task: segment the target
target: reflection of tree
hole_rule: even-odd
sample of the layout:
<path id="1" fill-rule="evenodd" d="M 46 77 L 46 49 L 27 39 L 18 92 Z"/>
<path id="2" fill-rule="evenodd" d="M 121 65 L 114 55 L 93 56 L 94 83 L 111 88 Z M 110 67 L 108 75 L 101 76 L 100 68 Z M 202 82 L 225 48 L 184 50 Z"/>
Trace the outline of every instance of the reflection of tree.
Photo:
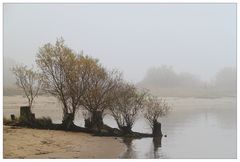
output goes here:
<path id="1" fill-rule="evenodd" d="M 123 158 L 136 158 L 136 157 L 133 144 L 132 145 L 133 138 L 123 138 L 123 141 L 124 143 L 127 147 L 127 151 L 124 153 Z"/>
<path id="2" fill-rule="evenodd" d="M 154 137 L 153 140 L 154 152 L 154 156 L 155 160 L 156 158 L 160 158 L 158 152 L 158 150 L 161 146 L 162 137 Z"/>

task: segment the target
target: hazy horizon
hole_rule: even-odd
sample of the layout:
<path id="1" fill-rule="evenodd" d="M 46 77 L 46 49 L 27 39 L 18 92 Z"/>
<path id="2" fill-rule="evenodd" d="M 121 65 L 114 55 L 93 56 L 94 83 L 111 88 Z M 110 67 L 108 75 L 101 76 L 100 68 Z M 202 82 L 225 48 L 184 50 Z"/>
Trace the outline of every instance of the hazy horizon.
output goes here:
<path id="1" fill-rule="evenodd" d="M 65 3 L 3 3 L 3 10 L 3 136 L 3 158 L 35 159 L 45 159 L 49 158 L 62 159 L 85 158 L 102 159 L 106 158 L 131 159 L 237 159 L 237 3 L 140 3 L 93 4 Z M 29 67 L 20 66 L 9 70 L 17 64 L 24 64 Z M 83 54 L 87 57 L 79 57 L 78 54 Z M 35 63 L 36 58 L 38 67 Z"/>
<path id="2" fill-rule="evenodd" d="M 144 75 L 139 82 L 135 83 L 138 88 L 148 90 L 153 94 L 159 96 L 178 96 L 185 97 L 208 97 L 231 96 L 236 96 L 237 85 L 236 83 L 237 77 L 236 73 L 237 69 L 232 67 L 226 67 L 219 69 L 217 73 L 209 80 L 203 80 L 196 75 L 188 72 L 176 72 L 176 69 L 171 66 L 164 65 L 156 67 L 150 67 Z M 4 95 L 17 95 L 21 94 L 21 90 L 15 86 L 15 77 L 10 69 L 15 65 L 18 64 L 16 60 L 4 57 L 4 75 L 3 79 Z M 130 80 L 125 80 L 128 82 Z"/>
<path id="3" fill-rule="evenodd" d="M 92 4 L 4 4 L 4 57 L 12 58 L 18 62 L 30 65 L 35 63 L 35 58 L 38 48 L 44 44 L 49 42 L 54 43 L 56 39 L 62 36 L 69 47 L 78 52 L 84 51 L 84 53 L 99 59 L 102 64 L 109 68 L 117 68 L 123 72 L 126 80 L 136 83 L 142 80 L 146 74 L 149 68 L 165 65 L 172 66 L 177 73 L 187 72 L 199 76 L 200 80 L 209 81 L 221 69 L 225 67 L 236 67 L 236 4 Z"/>

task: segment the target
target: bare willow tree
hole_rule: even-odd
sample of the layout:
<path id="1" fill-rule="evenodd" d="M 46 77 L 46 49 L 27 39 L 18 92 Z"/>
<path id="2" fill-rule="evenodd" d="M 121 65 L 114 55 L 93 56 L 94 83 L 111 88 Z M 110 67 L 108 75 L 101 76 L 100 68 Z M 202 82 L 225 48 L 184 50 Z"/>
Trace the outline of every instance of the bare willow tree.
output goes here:
<path id="1" fill-rule="evenodd" d="M 169 111 L 170 107 L 165 100 L 161 99 L 156 98 L 158 97 L 148 95 L 150 96 L 147 96 L 144 103 L 145 109 L 144 116 L 147 120 L 149 123 L 149 124 L 153 131 L 153 134 L 155 134 L 155 131 L 159 131 L 161 133 L 161 125 L 158 121 L 159 118 L 166 115 Z M 159 128 L 155 128 L 159 125 L 160 125 L 160 127 Z M 156 129 L 160 129 L 160 130 L 156 130 Z"/>
<path id="2" fill-rule="evenodd" d="M 57 40 L 55 44 L 53 45 L 49 43 L 40 48 L 37 57 L 36 61 L 38 65 L 42 72 L 44 84 L 44 90 L 57 98 L 62 103 L 63 117 L 63 125 L 66 125 L 67 128 L 74 124 L 73 123 L 76 111 L 80 108 L 82 100 L 81 98 L 85 93 L 87 89 L 89 81 L 90 73 L 89 67 L 97 64 L 97 60 L 94 59 L 87 56 L 79 55 L 75 54 L 71 49 L 64 44 L 64 40 L 62 38 Z"/>
<path id="3" fill-rule="evenodd" d="M 69 70 L 66 70 L 70 72 L 66 73 L 66 94 L 68 97 L 67 103 L 68 105 L 68 109 L 70 113 L 70 115 L 68 121 L 73 122 L 77 110 L 79 110 L 83 105 L 83 96 L 86 95 L 87 91 L 89 90 L 91 77 L 91 73 L 94 73 L 91 67 L 94 66 L 98 66 L 98 60 L 88 56 L 84 56 L 82 53 L 82 55 L 78 55 L 75 59 L 75 61 L 69 62 L 67 64 L 65 68 Z"/>
<path id="4" fill-rule="evenodd" d="M 104 68 L 100 65 L 95 65 L 90 68 L 91 71 L 90 76 L 89 84 L 88 89 L 86 93 L 83 98 L 83 105 L 85 109 L 89 112 L 86 121 L 85 126 L 96 129 L 100 131 L 103 126 L 103 119 L 104 111 L 110 108 L 113 103 L 114 97 L 115 97 L 113 94 L 118 85 L 118 83 L 121 79 L 121 75 L 118 71 L 112 70 L 114 71 L 107 72 L 105 68 Z"/>
<path id="5" fill-rule="evenodd" d="M 66 74 L 69 72 L 67 66 L 72 61 L 75 56 L 71 49 L 70 49 L 64 45 L 64 41 L 65 40 L 61 39 L 56 41 L 55 45 L 53 45 L 49 43 L 40 48 L 38 53 L 37 56 L 36 62 L 39 67 L 42 71 L 44 87 L 44 90 L 54 96 L 58 98 L 58 100 L 62 103 L 63 107 L 62 106 L 63 114 L 63 120 L 68 117 L 67 116 L 69 112 L 70 114 L 70 109 L 68 106 L 68 101 L 69 97 L 67 93 L 66 86 Z"/>
<path id="6" fill-rule="evenodd" d="M 17 65 L 12 68 L 12 72 L 13 72 L 16 78 L 16 82 L 17 86 L 19 86 L 24 92 L 24 93 L 28 100 L 28 104 L 30 108 L 30 113 L 35 98 L 39 93 L 40 89 L 41 89 L 43 84 L 42 83 L 42 79 L 40 74 L 34 71 L 26 66 L 22 65 Z"/>
<path id="7" fill-rule="evenodd" d="M 138 115 L 138 114 L 143 107 L 144 98 L 146 94 L 146 93 L 142 91 L 138 91 L 136 87 L 134 85 L 123 83 L 120 84 L 118 88 L 115 92 L 114 94 L 115 98 L 114 103 L 110 109 L 114 118 L 115 119 L 117 123 L 119 128 L 124 132 L 127 133 L 131 133 L 132 131 L 131 132 L 134 122 L 135 122 Z"/>

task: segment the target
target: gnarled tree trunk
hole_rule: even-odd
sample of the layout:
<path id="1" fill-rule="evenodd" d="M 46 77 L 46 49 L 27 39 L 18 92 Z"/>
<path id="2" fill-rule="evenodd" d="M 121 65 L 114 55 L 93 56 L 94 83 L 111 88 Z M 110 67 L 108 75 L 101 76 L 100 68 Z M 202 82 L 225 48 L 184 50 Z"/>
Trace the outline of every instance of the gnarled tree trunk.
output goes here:
<path id="1" fill-rule="evenodd" d="M 11 114 L 11 120 L 13 121 L 17 120 L 16 119 L 14 114 Z"/>
<path id="2" fill-rule="evenodd" d="M 159 121 L 154 121 L 153 126 L 152 133 L 154 137 L 161 137 L 162 135 L 161 127 L 161 123 L 157 122 Z"/>
<path id="3" fill-rule="evenodd" d="M 35 119 L 35 114 L 31 113 L 31 111 L 30 106 L 21 106 L 20 109 L 20 121 L 26 124 L 33 124 L 33 123 Z"/>
<path id="4" fill-rule="evenodd" d="M 91 129 L 95 130 L 96 131 L 100 132 L 104 125 L 103 120 L 103 116 L 102 118 L 103 113 L 100 111 L 94 111 L 96 112 L 92 112 L 90 117 L 86 119 L 85 120 L 85 127 Z"/>
<path id="5" fill-rule="evenodd" d="M 62 120 L 62 125 L 65 130 L 69 130 L 70 129 L 74 126 L 74 121 L 73 123 L 74 119 L 74 113 L 67 113 L 64 117 L 63 122 Z"/>
<path id="6" fill-rule="evenodd" d="M 132 127 L 129 125 L 125 126 L 119 126 L 120 130 L 123 131 L 124 134 L 131 134 L 132 133 L 132 129 L 131 131 Z"/>

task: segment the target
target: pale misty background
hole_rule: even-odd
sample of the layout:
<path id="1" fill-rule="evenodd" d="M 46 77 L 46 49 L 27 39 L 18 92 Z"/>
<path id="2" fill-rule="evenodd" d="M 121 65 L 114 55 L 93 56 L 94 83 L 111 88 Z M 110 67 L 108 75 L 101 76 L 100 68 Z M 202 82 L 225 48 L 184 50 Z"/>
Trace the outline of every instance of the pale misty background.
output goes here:
<path id="1" fill-rule="evenodd" d="M 149 89 L 155 94 L 165 96 L 236 96 L 236 4 L 91 4 L 4 4 L 4 94 L 6 95 L 11 92 L 10 88 L 14 83 L 14 78 L 11 74 L 9 68 L 17 63 L 23 63 L 30 66 L 35 64 L 35 57 L 39 47 L 48 42 L 54 43 L 58 37 L 63 37 L 67 45 L 79 53 L 83 50 L 85 54 L 98 58 L 103 65 L 109 68 L 117 68 L 124 73 L 124 78 L 134 83 L 140 87 Z"/>

